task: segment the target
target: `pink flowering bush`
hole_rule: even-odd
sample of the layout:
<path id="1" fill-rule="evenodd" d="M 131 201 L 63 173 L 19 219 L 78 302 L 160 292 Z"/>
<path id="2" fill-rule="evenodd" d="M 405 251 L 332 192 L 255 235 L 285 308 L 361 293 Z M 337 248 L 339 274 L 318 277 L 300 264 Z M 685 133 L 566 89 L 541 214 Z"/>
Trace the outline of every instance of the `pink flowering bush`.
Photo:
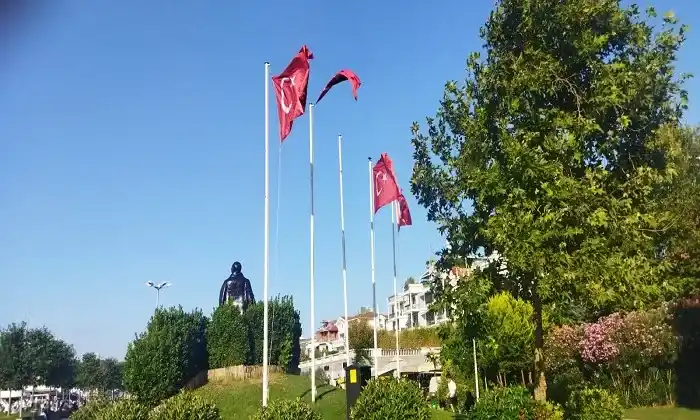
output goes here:
<path id="1" fill-rule="evenodd" d="M 595 323 L 584 325 L 583 337 L 579 344 L 581 359 L 586 363 L 596 365 L 610 362 L 619 356 L 621 344 L 618 340 L 618 333 L 623 327 L 623 318 L 618 312 L 605 317 L 601 318 Z"/>
<path id="2" fill-rule="evenodd" d="M 548 372 L 562 372 L 567 369 L 577 367 L 580 356 L 579 351 L 579 344 L 583 337 L 583 327 L 580 325 L 562 325 L 564 326 L 554 327 L 548 332 L 544 348 L 546 368 Z"/>

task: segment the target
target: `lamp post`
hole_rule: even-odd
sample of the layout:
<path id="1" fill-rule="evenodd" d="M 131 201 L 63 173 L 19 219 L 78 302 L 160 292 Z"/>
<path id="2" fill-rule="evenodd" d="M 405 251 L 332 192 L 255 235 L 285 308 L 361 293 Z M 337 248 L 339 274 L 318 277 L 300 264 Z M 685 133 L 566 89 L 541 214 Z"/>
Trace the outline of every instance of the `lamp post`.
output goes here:
<path id="1" fill-rule="evenodd" d="M 160 293 L 161 289 L 171 286 L 172 284 L 168 282 L 163 282 L 157 285 L 151 281 L 149 281 L 145 283 L 147 286 L 155 289 L 157 294 L 157 303 L 156 307 L 157 309 L 160 305 L 159 301 Z"/>

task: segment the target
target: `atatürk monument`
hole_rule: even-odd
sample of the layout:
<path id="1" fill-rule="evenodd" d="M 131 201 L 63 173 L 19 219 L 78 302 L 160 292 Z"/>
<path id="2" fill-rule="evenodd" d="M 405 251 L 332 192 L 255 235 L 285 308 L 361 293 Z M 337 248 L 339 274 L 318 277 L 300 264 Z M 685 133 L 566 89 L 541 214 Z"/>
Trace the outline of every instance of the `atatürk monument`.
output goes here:
<path id="1" fill-rule="evenodd" d="M 255 302 L 254 296 L 250 282 L 242 273 L 242 264 L 236 260 L 231 267 L 231 274 L 223 283 L 220 290 L 219 299 L 219 305 L 223 305 L 225 303 L 231 301 L 243 311 L 248 307 L 248 305 Z"/>

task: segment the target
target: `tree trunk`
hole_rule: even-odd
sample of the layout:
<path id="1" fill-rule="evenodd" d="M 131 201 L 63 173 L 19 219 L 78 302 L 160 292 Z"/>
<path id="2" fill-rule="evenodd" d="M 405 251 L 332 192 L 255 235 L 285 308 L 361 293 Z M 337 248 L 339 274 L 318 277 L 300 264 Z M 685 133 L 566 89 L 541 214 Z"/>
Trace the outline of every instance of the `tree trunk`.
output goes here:
<path id="1" fill-rule="evenodd" d="M 539 295 L 537 274 L 535 277 L 532 292 L 533 313 L 535 328 L 534 365 L 535 377 L 538 381 L 534 391 L 534 398 L 538 401 L 546 401 L 547 387 L 545 373 L 545 369 L 543 347 L 543 339 L 542 306 Z"/>

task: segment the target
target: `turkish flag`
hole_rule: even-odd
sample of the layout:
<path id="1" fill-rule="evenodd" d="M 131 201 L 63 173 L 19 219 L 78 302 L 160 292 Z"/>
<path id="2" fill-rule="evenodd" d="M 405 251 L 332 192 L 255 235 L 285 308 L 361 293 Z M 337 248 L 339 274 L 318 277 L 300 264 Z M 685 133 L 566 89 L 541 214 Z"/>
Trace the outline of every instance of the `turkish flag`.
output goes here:
<path id="1" fill-rule="evenodd" d="M 352 71 L 348 69 L 343 69 L 338 72 L 327 84 L 319 96 L 316 102 L 317 104 L 325 96 L 332 87 L 344 81 L 348 81 L 350 82 L 354 99 L 357 100 L 357 91 L 361 85 L 361 82 L 358 76 Z"/>
<path id="2" fill-rule="evenodd" d="M 277 76 L 272 77 L 278 108 L 278 113 L 280 133 L 280 141 L 284 141 L 291 132 L 294 120 L 304 114 L 306 104 L 308 83 L 310 68 L 309 60 L 313 59 L 313 53 L 304 45 L 296 56 L 292 60 L 284 71 Z"/>
<path id="3" fill-rule="evenodd" d="M 380 158 L 373 168 L 374 209 L 375 213 L 382 207 L 398 199 L 400 192 L 396 179 L 392 161 L 386 153 L 382 153 Z"/>
<path id="4" fill-rule="evenodd" d="M 405 196 L 401 193 L 397 199 L 398 205 L 397 215 L 398 217 L 398 225 L 399 231 L 401 226 L 408 226 L 412 225 L 412 220 L 409 208 L 406 201 Z"/>

